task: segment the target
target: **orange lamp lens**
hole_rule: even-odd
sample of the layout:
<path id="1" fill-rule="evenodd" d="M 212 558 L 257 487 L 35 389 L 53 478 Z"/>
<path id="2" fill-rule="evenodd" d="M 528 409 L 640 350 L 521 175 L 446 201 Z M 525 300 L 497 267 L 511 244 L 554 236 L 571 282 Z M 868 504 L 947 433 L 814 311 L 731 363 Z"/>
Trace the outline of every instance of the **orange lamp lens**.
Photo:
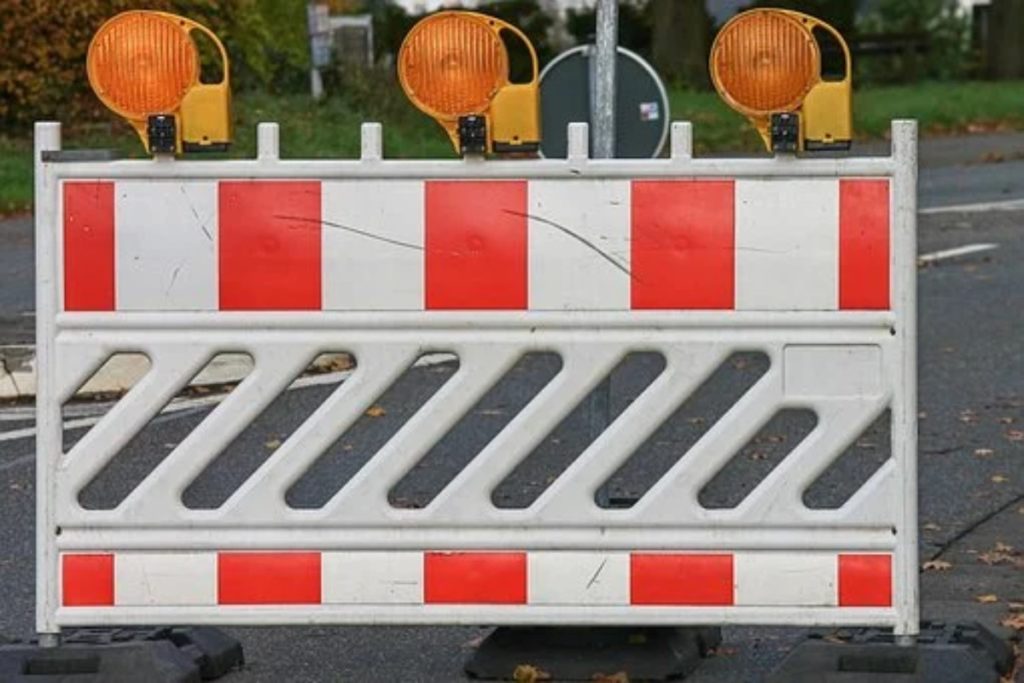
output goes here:
<path id="1" fill-rule="evenodd" d="M 803 27 L 798 20 L 771 10 L 753 10 L 740 15 L 728 23 L 719 34 L 712 49 L 711 63 L 713 80 L 720 93 L 742 111 L 753 114 L 794 110 L 817 81 L 820 70 L 820 54 L 811 32 Z"/>
<path id="2" fill-rule="evenodd" d="M 500 36 L 481 20 L 453 13 L 440 13 L 418 23 L 404 41 L 399 54 L 399 75 L 404 89 L 417 106 L 431 114 L 449 117 L 479 113 L 487 108 L 493 95 L 507 80 L 508 69 L 507 54 Z"/>
<path id="3" fill-rule="evenodd" d="M 187 31 L 170 18 L 147 12 L 126 12 L 115 17 L 102 26 L 91 42 L 87 59 L 87 71 L 92 87 L 107 106 L 127 118 L 140 119 L 152 114 L 171 112 L 176 109 L 187 92 L 199 79 L 199 54 Z"/>

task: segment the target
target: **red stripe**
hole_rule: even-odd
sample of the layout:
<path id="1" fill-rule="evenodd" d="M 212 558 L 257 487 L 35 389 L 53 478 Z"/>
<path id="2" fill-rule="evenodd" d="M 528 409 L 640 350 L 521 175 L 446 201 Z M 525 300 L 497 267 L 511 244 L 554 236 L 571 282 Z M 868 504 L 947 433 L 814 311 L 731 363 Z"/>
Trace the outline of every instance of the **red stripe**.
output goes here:
<path id="1" fill-rule="evenodd" d="M 892 605 L 892 556 L 885 554 L 839 554 L 838 566 L 839 607 L 888 607 Z"/>
<path id="2" fill-rule="evenodd" d="M 64 554 L 62 558 L 62 604 L 67 607 L 86 606 L 112 606 L 114 602 L 114 556 L 110 554 Z"/>
<path id="3" fill-rule="evenodd" d="M 219 300 L 221 310 L 315 310 L 321 308 L 321 190 L 319 182 L 269 181 L 247 181 L 243 182 L 220 182 L 219 187 Z"/>
<path id="4" fill-rule="evenodd" d="M 734 307 L 735 280 L 734 273 L 735 218 L 734 181 L 633 181 L 632 186 L 631 215 L 631 267 L 632 273 L 631 304 L 634 309 L 730 309 Z"/>
<path id="5" fill-rule="evenodd" d="M 526 554 L 522 552 L 475 552 L 455 553 L 433 552 L 424 554 L 424 595 L 426 604 L 525 604 L 527 592 L 527 565 Z"/>
<path id="6" fill-rule="evenodd" d="M 647 554 L 633 553 L 630 559 L 630 583 L 631 605 L 706 605 L 729 606 L 734 604 L 733 567 L 733 556 L 725 554 Z"/>
<path id="7" fill-rule="evenodd" d="M 527 305 L 527 183 L 523 181 L 427 181 L 425 191 L 426 243 L 425 273 L 426 309 L 525 309 Z"/>
<path id="8" fill-rule="evenodd" d="M 316 552 L 230 552 L 218 554 L 218 604 L 319 604 L 321 600 L 321 555 Z"/>
<path id="9" fill-rule="evenodd" d="M 840 180 L 840 309 L 855 309 L 883 310 L 890 308 L 890 186 L 888 180 Z"/>
<path id="10" fill-rule="evenodd" d="M 64 237 L 64 308 L 68 311 L 112 311 L 115 307 L 114 184 L 110 182 L 91 182 L 65 182 L 63 187 Z"/>

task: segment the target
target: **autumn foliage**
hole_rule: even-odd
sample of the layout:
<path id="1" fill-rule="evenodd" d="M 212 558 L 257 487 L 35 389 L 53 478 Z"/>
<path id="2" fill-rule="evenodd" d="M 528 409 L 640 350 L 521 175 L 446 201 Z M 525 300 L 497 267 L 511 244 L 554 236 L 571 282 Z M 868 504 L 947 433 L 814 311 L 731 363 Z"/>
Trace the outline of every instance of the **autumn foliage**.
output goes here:
<path id="1" fill-rule="evenodd" d="M 127 9 L 159 9 L 183 14 L 210 27 L 224 42 L 232 58 L 232 78 L 235 84 L 266 87 L 272 85 L 282 64 L 301 71 L 302 47 L 282 55 L 261 9 L 272 6 L 278 16 L 283 5 L 294 15 L 287 24 L 295 24 L 304 41 L 305 23 L 305 4 L 296 0 L 124 0 L 4 0 L 0 16 L 0 127 L 27 127 L 33 120 L 56 119 L 67 122 L 97 117 L 102 108 L 90 91 L 85 72 L 85 58 L 90 38 L 107 18 Z"/>

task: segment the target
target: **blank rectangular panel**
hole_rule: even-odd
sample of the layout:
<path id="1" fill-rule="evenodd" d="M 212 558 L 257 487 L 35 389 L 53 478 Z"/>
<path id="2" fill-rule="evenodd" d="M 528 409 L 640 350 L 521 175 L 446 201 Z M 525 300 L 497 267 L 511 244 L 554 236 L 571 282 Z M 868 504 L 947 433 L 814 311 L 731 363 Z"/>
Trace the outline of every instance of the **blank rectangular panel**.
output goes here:
<path id="1" fill-rule="evenodd" d="M 523 181 L 427 181 L 425 193 L 426 254 L 425 262 L 426 309 L 467 310 L 525 309 L 527 305 L 527 183 Z"/>
<path id="2" fill-rule="evenodd" d="M 529 301 L 531 310 L 627 310 L 629 306 L 629 181 L 597 180 L 576 181 L 538 180 L 529 183 Z"/>
<path id="3" fill-rule="evenodd" d="M 776 180 L 736 180 L 736 309 L 741 310 L 836 310 L 838 306 L 839 223 L 838 184 L 834 179 Z"/>
<path id="4" fill-rule="evenodd" d="M 416 180 L 348 180 L 323 182 L 323 265 L 323 305 L 326 310 L 423 310 L 424 303 L 424 182 Z"/>
<path id="5" fill-rule="evenodd" d="M 732 309 L 735 301 L 734 269 L 735 215 L 734 181 L 665 180 L 661 181 L 633 181 L 632 186 L 632 308 L 637 309 Z"/>
<path id="6" fill-rule="evenodd" d="M 219 289 L 220 308 L 226 310 L 315 310 L 321 308 L 321 202 L 319 181 L 222 181 L 219 186 Z"/>
<path id="7" fill-rule="evenodd" d="M 115 308 L 114 220 L 114 183 L 101 181 L 76 181 L 63 183 L 63 275 L 64 309 L 68 311 L 109 311 Z"/>
<path id="8" fill-rule="evenodd" d="M 217 182 L 211 181 L 155 182 L 147 180 L 127 180 L 116 183 L 117 310 L 216 310 L 218 306 L 217 268 L 218 220 Z"/>

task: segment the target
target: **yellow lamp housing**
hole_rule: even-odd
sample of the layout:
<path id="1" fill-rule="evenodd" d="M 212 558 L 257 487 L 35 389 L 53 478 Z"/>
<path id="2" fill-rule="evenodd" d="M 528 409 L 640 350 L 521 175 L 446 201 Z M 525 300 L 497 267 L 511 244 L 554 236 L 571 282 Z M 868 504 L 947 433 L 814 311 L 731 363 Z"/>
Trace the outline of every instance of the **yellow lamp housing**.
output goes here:
<path id="1" fill-rule="evenodd" d="M 137 132 L 148 152 L 154 154 L 178 154 L 191 151 L 224 151 L 231 142 L 229 63 L 227 54 L 220 40 L 206 27 L 189 19 L 164 12 L 141 10 L 121 13 L 105 22 L 93 37 L 87 53 L 87 71 L 90 85 L 104 105 L 128 121 Z M 192 35 L 196 30 L 213 42 L 220 54 L 223 76 L 219 83 L 201 83 L 200 53 Z"/>
<path id="2" fill-rule="evenodd" d="M 540 147 L 538 65 L 535 50 L 525 35 L 517 28 L 496 18 L 468 11 L 441 11 L 420 20 L 404 39 L 398 54 L 398 76 L 403 89 L 415 106 L 438 121 L 448 134 L 458 154 L 535 153 Z M 528 83 L 512 83 L 509 79 L 509 56 L 501 34 L 506 31 L 512 33 L 525 44 L 532 62 L 532 77 Z"/>
<path id="3" fill-rule="evenodd" d="M 852 139 L 852 65 L 850 51 L 844 39 L 832 26 L 811 16 L 791 10 L 760 8 L 740 13 L 727 22 L 715 38 L 710 55 L 710 73 L 716 89 L 725 102 L 753 123 L 769 151 L 782 152 L 848 150 Z M 822 76 L 821 46 L 815 35 L 815 28 L 829 32 L 841 48 L 845 62 L 843 78 L 829 81 Z"/>

